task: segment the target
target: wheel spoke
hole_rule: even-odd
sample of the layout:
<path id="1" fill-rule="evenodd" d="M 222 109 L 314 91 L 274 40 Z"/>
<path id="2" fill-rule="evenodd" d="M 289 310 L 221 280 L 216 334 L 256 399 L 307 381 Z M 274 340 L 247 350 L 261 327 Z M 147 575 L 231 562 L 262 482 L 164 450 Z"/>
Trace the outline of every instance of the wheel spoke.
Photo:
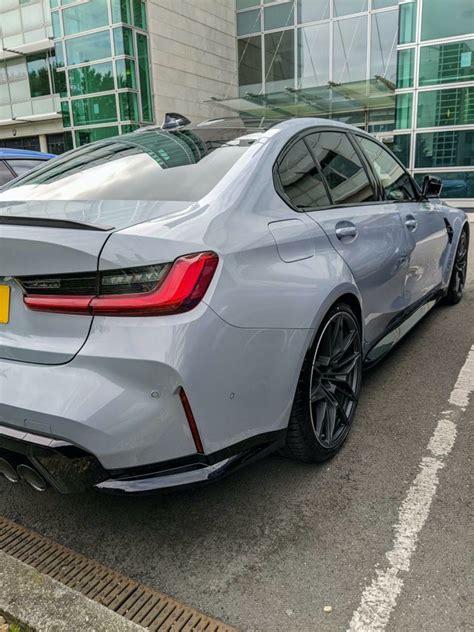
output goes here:
<path id="1" fill-rule="evenodd" d="M 336 405 L 331 403 L 331 405 L 328 404 L 326 411 L 324 428 L 325 427 L 326 440 L 329 444 L 332 442 L 336 428 L 336 424 L 337 412 Z"/>
<path id="2" fill-rule="evenodd" d="M 319 401 L 325 397 L 324 389 L 322 387 L 321 383 L 319 382 L 312 388 L 311 393 L 311 403 L 313 403 Z"/>
<path id="3" fill-rule="evenodd" d="M 350 384 L 344 380 L 338 379 L 334 377 L 329 377 L 325 379 L 327 379 L 335 388 L 338 392 L 351 401 L 356 401 L 356 396 Z"/>
<path id="4" fill-rule="evenodd" d="M 330 448 L 337 445 L 350 425 L 358 396 L 361 351 L 357 325 L 353 318 L 342 312 L 334 315 L 324 330 L 319 341 L 313 361 L 310 389 L 310 410 L 314 430 L 317 438 L 325 447 Z"/>
<path id="5" fill-rule="evenodd" d="M 340 361 L 334 366 L 331 367 L 330 371 L 325 374 L 325 376 L 348 375 L 354 368 L 356 364 L 360 357 L 360 352 L 356 351 L 346 358 L 345 358 Z"/>

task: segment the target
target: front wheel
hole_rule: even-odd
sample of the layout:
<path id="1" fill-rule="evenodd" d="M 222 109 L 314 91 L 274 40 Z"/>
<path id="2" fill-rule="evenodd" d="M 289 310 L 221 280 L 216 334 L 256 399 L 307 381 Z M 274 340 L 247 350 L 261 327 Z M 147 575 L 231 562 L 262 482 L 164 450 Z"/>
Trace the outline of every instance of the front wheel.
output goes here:
<path id="1" fill-rule="evenodd" d="M 301 371 L 289 423 L 287 435 L 286 453 L 293 458 L 306 462 L 320 462 L 331 458 L 341 447 L 347 437 L 354 418 L 360 392 L 362 368 L 362 350 L 360 326 L 355 315 L 347 304 L 339 304 L 332 308 L 326 317 L 306 357 Z"/>
<path id="2" fill-rule="evenodd" d="M 463 230 L 460 237 L 457 249 L 449 286 L 443 302 L 449 305 L 453 305 L 459 303 L 462 298 L 467 275 L 468 255 L 468 238 L 467 231 Z"/>

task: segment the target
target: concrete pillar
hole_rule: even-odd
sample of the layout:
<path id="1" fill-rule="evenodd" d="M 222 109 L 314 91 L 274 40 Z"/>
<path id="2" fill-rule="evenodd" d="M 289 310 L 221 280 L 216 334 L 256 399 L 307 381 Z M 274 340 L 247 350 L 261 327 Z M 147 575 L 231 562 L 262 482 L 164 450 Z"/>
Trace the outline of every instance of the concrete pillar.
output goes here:
<path id="1" fill-rule="evenodd" d="M 44 152 L 48 152 L 47 138 L 45 134 L 40 134 L 39 137 L 40 147 L 40 151 Z"/>

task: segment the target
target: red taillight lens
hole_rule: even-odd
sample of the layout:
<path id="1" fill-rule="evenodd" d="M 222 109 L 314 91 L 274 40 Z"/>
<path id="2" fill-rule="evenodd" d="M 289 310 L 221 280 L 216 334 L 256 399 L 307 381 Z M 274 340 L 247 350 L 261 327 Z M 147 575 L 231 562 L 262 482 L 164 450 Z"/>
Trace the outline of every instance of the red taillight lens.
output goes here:
<path id="1" fill-rule="evenodd" d="M 107 272 L 107 293 L 94 296 L 40 294 L 36 295 L 27 294 L 24 298 L 25 303 L 31 310 L 65 313 L 129 316 L 151 316 L 175 314 L 191 310 L 201 301 L 214 275 L 218 262 L 218 256 L 212 252 L 204 252 L 181 257 L 165 269 L 165 273 L 154 290 L 143 292 L 123 293 L 123 285 L 117 285 L 117 294 L 113 294 L 113 286 L 110 281 L 112 275 Z M 131 272 L 121 271 L 116 276 L 118 281 L 135 281 L 133 270 Z"/>

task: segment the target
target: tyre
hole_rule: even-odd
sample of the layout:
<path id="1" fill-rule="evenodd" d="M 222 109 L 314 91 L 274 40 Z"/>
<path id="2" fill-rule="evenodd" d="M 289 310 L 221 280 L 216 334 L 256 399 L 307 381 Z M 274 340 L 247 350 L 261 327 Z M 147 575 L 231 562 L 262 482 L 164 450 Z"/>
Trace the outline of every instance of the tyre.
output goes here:
<path id="1" fill-rule="evenodd" d="M 306 462 L 322 462 L 332 457 L 342 446 L 350 430 L 355 414 L 360 393 L 362 366 L 361 332 L 358 320 L 351 308 L 345 304 L 338 304 L 331 309 L 320 328 L 312 345 L 305 358 L 296 391 L 288 428 L 285 454 L 295 459 Z"/>
<path id="2" fill-rule="evenodd" d="M 466 280 L 468 260 L 468 249 L 469 243 L 467 231 L 463 230 L 460 237 L 457 249 L 449 286 L 443 302 L 449 305 L 454 305 L 460 302 L 463 296 L 463 293 Z"/>

